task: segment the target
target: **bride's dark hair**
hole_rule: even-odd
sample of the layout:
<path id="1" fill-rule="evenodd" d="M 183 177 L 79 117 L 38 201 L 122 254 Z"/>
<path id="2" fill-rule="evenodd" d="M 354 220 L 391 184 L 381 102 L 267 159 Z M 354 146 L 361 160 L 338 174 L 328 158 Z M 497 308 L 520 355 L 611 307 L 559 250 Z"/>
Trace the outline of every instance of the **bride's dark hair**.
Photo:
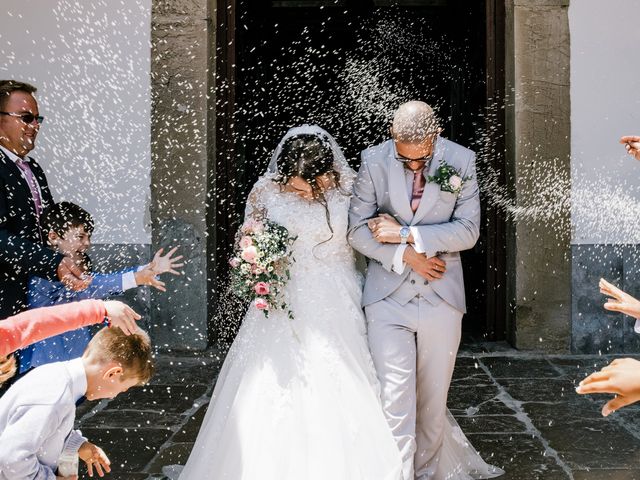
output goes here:
<path id="1" fill-rule="evenodd" d="M 314 200 L 324 206 L 328 225 L 332 235 L 327 241 L 333 237 L 333 230 L 327 201 L 322 187 L 316 177 L 326 175 L 330 177 L 338 190 L 345 195 L 340 183 L 340 173 L 334 169 L 334 154 L 329 139 L 322 135 L 310 134 L 300 134 L 289 137 L 283 144 L 281 151 L 277 159 L 277 174 L 274 181 L 284 186 L 291 178 L 297 176 L 305 180 L 311 187 Z"/>

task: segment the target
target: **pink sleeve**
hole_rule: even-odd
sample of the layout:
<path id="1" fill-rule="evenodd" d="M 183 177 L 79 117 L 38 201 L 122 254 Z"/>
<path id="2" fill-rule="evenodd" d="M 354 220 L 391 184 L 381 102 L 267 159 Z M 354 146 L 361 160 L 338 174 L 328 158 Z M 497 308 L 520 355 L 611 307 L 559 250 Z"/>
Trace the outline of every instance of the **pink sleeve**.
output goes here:
<path id="1" fill-rule="evenodd" d="M 61 333 L 101 322 L 107 314 L 102 300 L 84 300 L 78 302 L 29 310 L 0 321 L 0 357 L 6 356 L 16 350 L 41 340 Z"/>

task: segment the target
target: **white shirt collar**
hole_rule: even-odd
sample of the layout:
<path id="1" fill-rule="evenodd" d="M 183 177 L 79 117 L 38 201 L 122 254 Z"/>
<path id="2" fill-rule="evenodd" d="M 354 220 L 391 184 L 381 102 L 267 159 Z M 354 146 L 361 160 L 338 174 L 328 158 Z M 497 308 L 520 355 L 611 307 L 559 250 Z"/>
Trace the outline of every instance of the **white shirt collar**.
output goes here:
<path id="1" fill-rule="evenodd" d="M 86 373 L 82 359 L 83 358 L 78 358 L 66 362 L 67 368 L 72 380 L 71 390 L 74 400 L 76 401 L 86 394 L 87 388 L 87 382 Z"/>
<path id="2" fill-rule="evenodd" d="M 22 158 L 17 155 L 13 152 L 4 147 L 4 146 L 0 145 L 0 150 L 2 150 L 13 162 L 22 161 L 29 161 L 28 157 Z"/>

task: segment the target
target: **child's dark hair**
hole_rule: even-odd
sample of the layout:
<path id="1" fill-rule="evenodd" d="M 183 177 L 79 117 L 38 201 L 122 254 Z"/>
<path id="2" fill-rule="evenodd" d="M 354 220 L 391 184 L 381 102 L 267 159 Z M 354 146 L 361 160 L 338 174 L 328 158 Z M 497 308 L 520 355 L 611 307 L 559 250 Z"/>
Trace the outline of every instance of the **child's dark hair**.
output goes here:
<path id="1" fill-rule="evenodd" d="M 70 202 L 64 201 L 52 205 L 45 210 L 42 215 L 40 221 L 43 231 L 47 233 L 52 231 L 62 237 L 70 228 L 82 226 L 88 234 L 93 233 L 94 227 L 94 220 L 90 213 L 79 206 Z"/>

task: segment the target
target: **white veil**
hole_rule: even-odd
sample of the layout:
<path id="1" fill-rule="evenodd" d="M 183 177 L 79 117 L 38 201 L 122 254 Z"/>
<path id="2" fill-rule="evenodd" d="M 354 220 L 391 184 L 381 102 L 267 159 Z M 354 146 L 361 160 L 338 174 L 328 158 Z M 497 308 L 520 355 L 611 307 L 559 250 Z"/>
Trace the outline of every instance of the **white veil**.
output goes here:
<path id="1" fill-rule="evenodd" d="M 350 167 L 342 150 L 333 136 L 317 125 L 304 125 L 296 127 L 290 129 L 281 140 L 275 150 L 266 172 L 266 177 L 273 177 L 278 175 L 278 161 L 285 143 L 289 138 L 300 135 L 313 135 L 318 137 L 323 141 L 328 143 L 333 153 L 334 160 L 333 165 L 334 170 L 340 174 L 341 182 L 341 186 L 349 191 L 351 187 L 355 173 Z"/>

